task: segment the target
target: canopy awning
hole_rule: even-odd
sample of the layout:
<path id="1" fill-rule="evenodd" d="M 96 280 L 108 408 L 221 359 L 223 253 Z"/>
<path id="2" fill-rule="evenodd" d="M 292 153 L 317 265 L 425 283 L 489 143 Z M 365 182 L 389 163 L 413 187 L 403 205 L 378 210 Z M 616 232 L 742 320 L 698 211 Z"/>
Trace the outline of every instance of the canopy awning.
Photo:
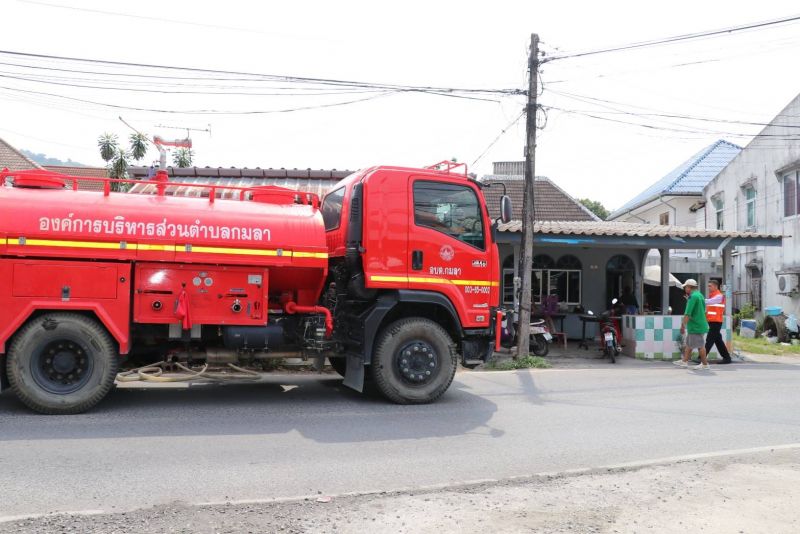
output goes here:
<path id="1" fill-rule="evenodd" d="M 534 244 L 558 246 L 605 247 L 651 249 L 716 249 L 722 247 L 745 246 L 781 246 L 783 236 L 779 234 L 765 234 L 753 232 L 740 232 L 687 227 L 604 221 L 536 221 L 534 225 Z M 505 224 L 498 224 L 498 242 L 519 243 L 521 239 L 522 223 L 516 220 Z"/>
<path id="2" fill-rule="evenodd" d="M 647 265 L 644 270 L 644 275 L 643 282 L 648 285 L 655 286 L 661 286 L 661 269 L 660 265 Z M 682 288 L 683 284 L 674 276 L 670 272 L 669 277 L 669 286 L 674 287 Z"/>

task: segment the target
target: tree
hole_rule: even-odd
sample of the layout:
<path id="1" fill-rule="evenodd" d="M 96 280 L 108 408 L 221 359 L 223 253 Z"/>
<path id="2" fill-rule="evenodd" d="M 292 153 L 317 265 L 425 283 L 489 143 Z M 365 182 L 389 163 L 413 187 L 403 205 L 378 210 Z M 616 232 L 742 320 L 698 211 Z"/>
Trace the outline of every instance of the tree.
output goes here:
<path id="1" fill-rule="evenodd" d="M 587 198 L 578 200 L 581 204 L 589 210 L 602 220 L 606 220 L 610 213 L 609 213 L 608 209 L 603 206 L 603 204 L 598 201 L 591 200 Z"/>
<path id="2" fill-rule="evenodd" d="M 173 162 L 176 167 L 183 168 L 190 167 L 192 164 L 194 153 L 190 148 L 185 148 L 181 147 L 183 148 L 179 148 L 173 152 Z"/>
<path id="3" fill-rule="evenodd" d="M 148 137 L 144 134 L 138 132 L 130 135 L 129 139 L 130 145 L 130 150 L 126 150 L 120 146 L 118 135 L 110 133 L 104 133 L 98 139 L 98 145 L 101 157 L 106 162 L 109 177 L 119 179 L 128 177 L 128 170 L 132 160 L 137 162 L 145 157 L 150 143 Z M 115 191 L 125 191 L 127 188 L 127 184 L 113 183 L 111 189 Z"/>

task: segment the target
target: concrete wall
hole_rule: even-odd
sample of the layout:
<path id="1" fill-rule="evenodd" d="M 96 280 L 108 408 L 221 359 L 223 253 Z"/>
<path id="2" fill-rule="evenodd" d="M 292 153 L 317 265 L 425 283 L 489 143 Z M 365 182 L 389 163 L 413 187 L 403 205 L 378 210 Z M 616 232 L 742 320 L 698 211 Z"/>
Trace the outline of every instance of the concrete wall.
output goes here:
<path id="1" fill-rule="evenodd" d="M 754 230 L 761 233 L 781 234 L 785 236 L 782 247 L 738 247 L 733 254 L 734 278 L 733 283 L 734 303 L 737 303 L 736 292 L 751 292 L 747 265 L 763 265 L 763 276 L 761 286 L 763 307 L 780 306 L 788 313 L 800 314 L 800 295 L 779 295 L 777 271 L 800 267 L 800 216 L 784 217 L 782 175 L 775 175 L 778 170 L 786 168 L 800 170 L 800 143 L 798 139 L 797 118 L 800 114 L 800 94 L 735 158 L 705 189 L 706 207 L 709 226 L 714 219 L 711 199 L 717 195 L 723 197 L 725 205 L 724 218 L 725 230 L 747 231 L 744 187 L 750 185 L 756 189 L 756 224 Z M 748 295 L 740 295 L 739 301 L 747 300 Z"/>

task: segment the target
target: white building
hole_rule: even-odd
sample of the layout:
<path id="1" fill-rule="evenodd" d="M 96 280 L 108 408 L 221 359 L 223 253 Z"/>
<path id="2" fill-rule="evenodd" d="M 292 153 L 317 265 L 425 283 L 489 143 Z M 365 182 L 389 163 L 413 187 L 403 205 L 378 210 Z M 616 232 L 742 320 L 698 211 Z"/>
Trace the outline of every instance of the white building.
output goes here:
<path id="1" fill-rule="evenodd" d="M 725 140 L 720 140 L 704 148 L 660 179 L 632 198 L 608 217 L 609 221 L 701 228 L 716 228 L 714 221 L 706 219 L 706 212 L 703 208 L 704 204 L 703 188 L 738 155 L 742 148 Z M 689 278 L 702 278 L 713 275 L 721 276 L 721 263 L 712 250 L 672 249 L 670 260 L 670 272 L 677 275 L 682 280 Z M 660 260 L 656 251 L 652 251 L 647 260 L 649 265 L 658 265 Z"/>
<path id="2" fill-rule="evenodd" d="M 800 95 L 798 95 L 705 187 L 704 194 L 707 201 L 705 209 L 710 228 L 718 228 L 730 231 L 752 231 L 784 235 L 782 247 L 738 247 L 733 254 L 733 284 L 734 306 L 739 307 L 748 302 L 760 309 L 771 306 L 781 306 L 786 313 L 800 314 L 800 183 Z"/>

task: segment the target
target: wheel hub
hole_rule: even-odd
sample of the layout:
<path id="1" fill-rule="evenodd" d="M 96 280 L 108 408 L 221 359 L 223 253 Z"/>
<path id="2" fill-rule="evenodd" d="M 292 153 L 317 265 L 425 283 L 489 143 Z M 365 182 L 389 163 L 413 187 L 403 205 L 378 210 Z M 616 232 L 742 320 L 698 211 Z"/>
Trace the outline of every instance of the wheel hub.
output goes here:
<path id="1" fill-rule="evenodd" d="M 92 361 L 81 344 L 68 340 L 58 340 L 47 344 L 34 358 L 32 362 L 33 377 L 41 387 L 52 393 L 65 394 L 70 393 L 80 388 L 88 379 L 91 373 Z"/>
<path id="2" fill-rule="evenodd" d="M 414 341 L 401 348 L 397 356 L 398 370 L 402 379 L 406 382 L 415 385 L 423 385 L 427 383 L 435 377 L 437 373 L 439 365 L 439 358 L 435 350 L 429 343 L 422 341 Z"/>

